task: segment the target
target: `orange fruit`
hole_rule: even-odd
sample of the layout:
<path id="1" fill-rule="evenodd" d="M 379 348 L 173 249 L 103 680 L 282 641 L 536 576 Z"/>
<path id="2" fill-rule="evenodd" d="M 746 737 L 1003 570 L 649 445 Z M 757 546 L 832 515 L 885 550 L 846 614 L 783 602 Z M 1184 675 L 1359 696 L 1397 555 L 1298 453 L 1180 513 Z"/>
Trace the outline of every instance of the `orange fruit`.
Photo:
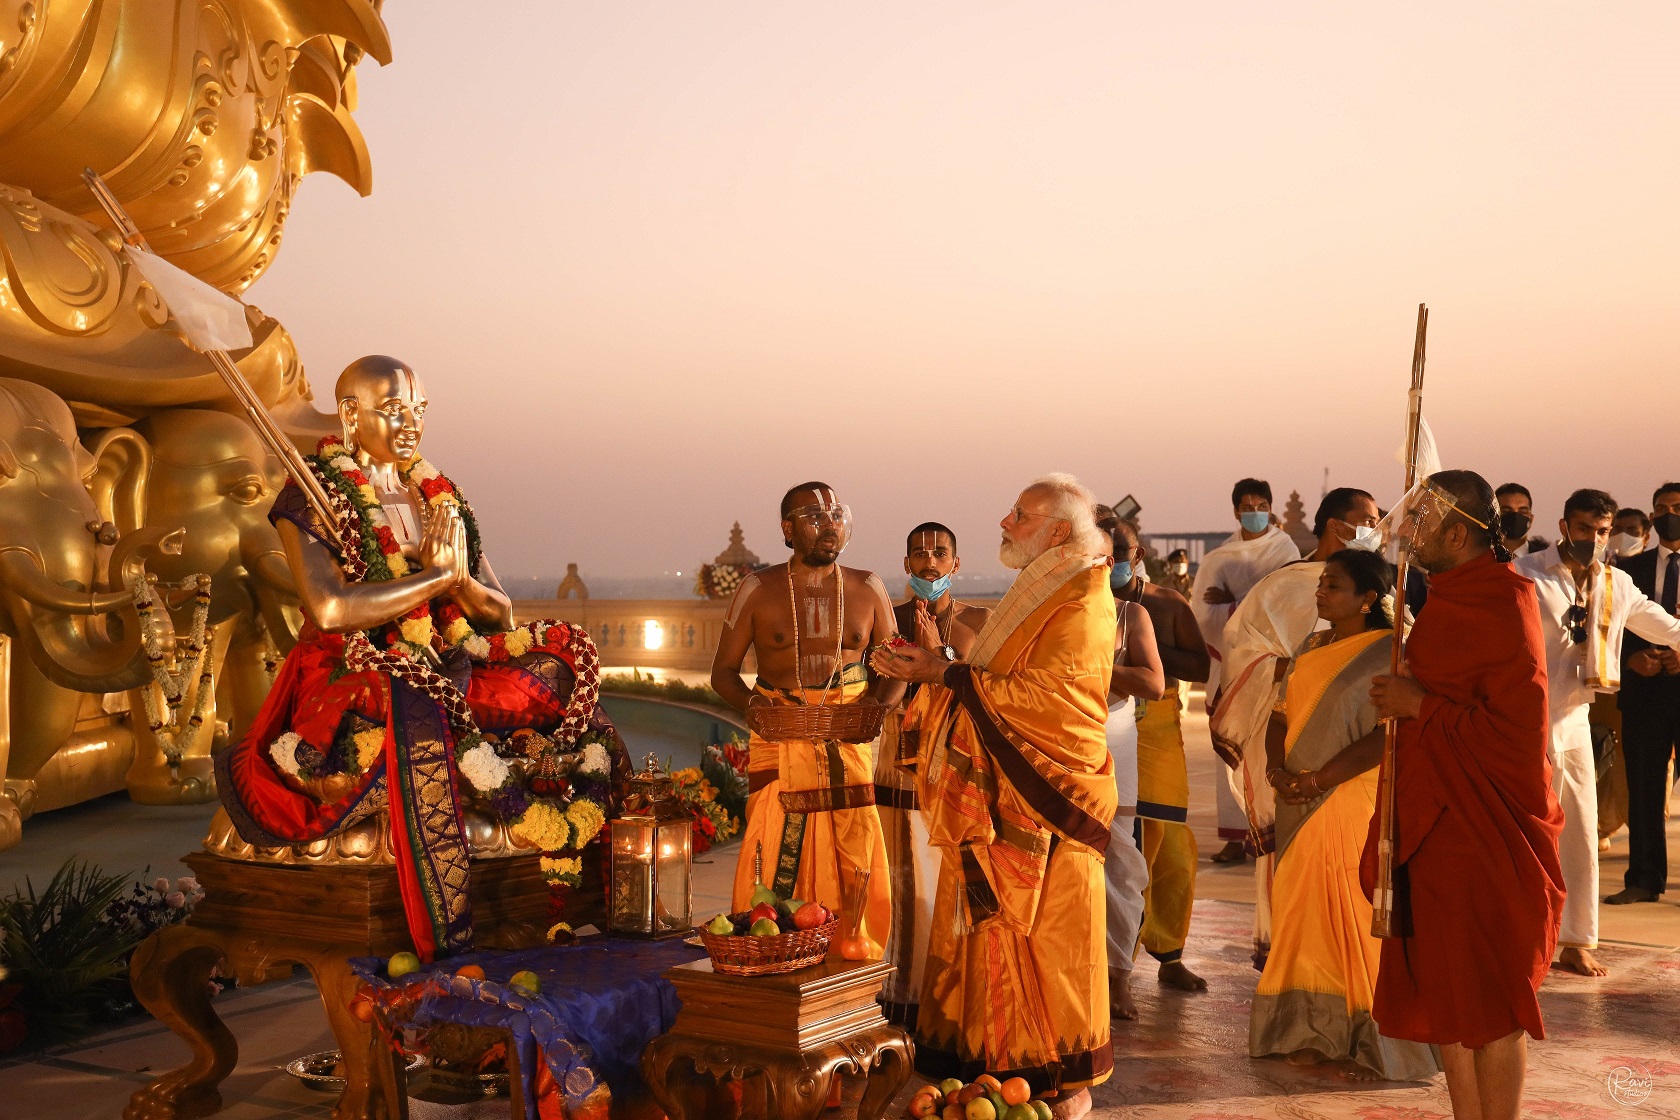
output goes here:
<path id="1" fill-rule="evenodd" d="M 988 1073 L 982 1073 L 975 1079 L 975 1083 L 982 1085 L 989 1091 L 999 1091 L 1001 1088 L 1001 1084 L 997 1078 Z"/>
<path id="2" fill-rule="evenodd" d="M 1012 1077 L 1002 1083 L 999 1091 L 1005 1102 L 1010 1105 L 1024 1104 L 1031 1098 L 1031 1090 L 1029 1084 L 1022 1077 Z"/>
<path id="3" fill-rule="evenodd" d="M 476 980 L 483 980 L 487 978 L 484 970 L 481 966 L 474 964 L 470 964 L 461 967 L 456 971 L 455 975 Z"/>

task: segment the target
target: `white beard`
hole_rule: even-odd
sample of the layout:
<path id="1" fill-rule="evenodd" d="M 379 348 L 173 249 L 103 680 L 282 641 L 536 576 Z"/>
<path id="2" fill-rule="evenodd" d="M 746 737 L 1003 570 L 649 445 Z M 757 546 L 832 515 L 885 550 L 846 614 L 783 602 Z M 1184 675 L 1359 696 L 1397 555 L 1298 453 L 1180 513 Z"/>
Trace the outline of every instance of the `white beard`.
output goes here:
<path id="1" fill-rule="evenodd" d="M 1000 562 L 1007 568 L 1014 570 L 1023 570 L 1049 549 L 1051 536 L 1057 523 L 1053 520 L 1047 520 L 1045 526 L 1032 537 L 1024 541 L 1015 541 L 1005 538 L 1000 545 L 999 554 Z"/>

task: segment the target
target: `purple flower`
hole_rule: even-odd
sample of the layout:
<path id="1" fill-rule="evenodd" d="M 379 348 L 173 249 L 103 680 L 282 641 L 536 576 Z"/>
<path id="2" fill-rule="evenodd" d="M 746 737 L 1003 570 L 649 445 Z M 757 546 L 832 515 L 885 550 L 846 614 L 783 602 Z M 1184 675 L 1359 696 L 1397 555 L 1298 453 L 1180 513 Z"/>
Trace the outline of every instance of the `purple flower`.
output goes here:
<path id="1" fill-rule="evenodd" d="M 526 790 L 521 783 L 516 781 L 506 783 L 491 796 L 491 803 L 499 819 L 510 822 L 518 819 L 529 806 L 529 798 Z"/>

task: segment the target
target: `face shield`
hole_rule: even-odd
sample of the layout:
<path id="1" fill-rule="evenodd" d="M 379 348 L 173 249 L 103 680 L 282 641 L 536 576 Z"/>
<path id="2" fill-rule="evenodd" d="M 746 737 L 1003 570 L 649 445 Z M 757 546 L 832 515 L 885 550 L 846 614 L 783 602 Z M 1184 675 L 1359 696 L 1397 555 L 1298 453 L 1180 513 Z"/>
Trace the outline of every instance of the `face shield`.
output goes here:
<path id="1" fill-rule="evenodd" d="M 1489 527 L 1486 521 L 1467 512 L 1460 507 L 1455 496 L 1443 488 L 1434 485 L 1426 478 L 1413 486 L 1378 525 L 1377 534 L 1382 543 L 1382 552 L 1390 563 L 1398 564 L 1402 558 L 1427 567 L 1421 558 L 1432 554 L 1446 529 L 1450 528 L 1450 515 L 1455 514 L 1486 531 Z"/>
<path id="2" fill-rule="evenodd" d="M 849 506 L 836 503 L 822 502 L 797 507 L 789 512 L 788 518 L 795 540 L 802 538 L 821 544 L 825 537 L 833 536 L 837 543 L 834 547 L 835 552 L 843 551 L 849 542 L 852 530 L 852 515 Z"/>

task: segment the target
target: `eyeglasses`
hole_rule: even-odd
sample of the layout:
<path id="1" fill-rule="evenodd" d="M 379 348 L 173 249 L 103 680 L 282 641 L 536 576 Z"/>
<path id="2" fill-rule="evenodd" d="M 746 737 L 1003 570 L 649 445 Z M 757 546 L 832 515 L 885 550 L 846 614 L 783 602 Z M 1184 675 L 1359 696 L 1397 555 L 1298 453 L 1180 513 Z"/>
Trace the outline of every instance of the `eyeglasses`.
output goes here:
<path id="1" fill-rule="evenodd" d="M 844 505 L 826 506 L 811 505 L 796 508 L 789 513 L 789 520 L 805 525 L 816 527 L 828 526 L 837 528 L 847 526 L 851 520 L 850 508 Z"/>
<path id="2" fill-rule="evenodd" d="M 1068 519 L 1051 514 L 1026 511 L 1017 506 L 1012 513 L 1012 520 L 1014 524 L 1019 525 L 1032 518 L 1048 518 L 1063 521 Z"/>
<path id="3" fill-rule="evenodd" d="M 1585 642 L 1587 638 L 1586 624 L 1588 619 L 1588 610 L 1585 604 L 1576 603 L 1570 606 L 1564 617 L 1564 624 L 1567 628 L 1572 642 L 1577 643 Z"/>

